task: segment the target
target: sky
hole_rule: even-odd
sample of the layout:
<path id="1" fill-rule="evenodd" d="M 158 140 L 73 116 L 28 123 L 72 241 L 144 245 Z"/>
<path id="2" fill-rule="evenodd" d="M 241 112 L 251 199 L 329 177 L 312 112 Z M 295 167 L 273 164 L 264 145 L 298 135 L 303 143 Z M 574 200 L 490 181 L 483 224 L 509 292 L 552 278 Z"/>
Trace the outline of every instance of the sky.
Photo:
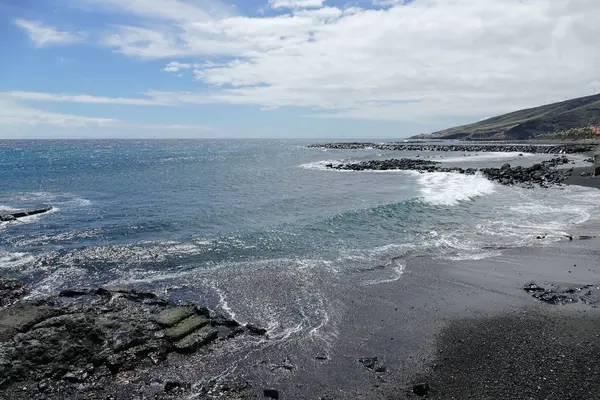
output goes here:
<path id="1" fill-rule="evenodd" d="M 121 0 L 0 0 L 0 138 L 254 138 L 401 138 L 473 122 L 507 112 L 591 94 L 600 89 L 600 0 Z"/>

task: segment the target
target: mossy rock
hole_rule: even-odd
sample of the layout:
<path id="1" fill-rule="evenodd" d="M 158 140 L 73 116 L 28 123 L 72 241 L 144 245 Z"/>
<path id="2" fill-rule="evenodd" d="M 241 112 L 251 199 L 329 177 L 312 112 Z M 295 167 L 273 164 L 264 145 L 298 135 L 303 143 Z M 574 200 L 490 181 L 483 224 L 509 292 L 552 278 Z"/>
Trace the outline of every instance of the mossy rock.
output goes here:
<path id="1" fill-rule="evenodd" d="M 206 345 L 216 339 L 218 335 L 218 330 L 209 325 L 207 325 L 192 333 L 180 340 L 174 344 L 176 351 L 183 353 L 187 353 L 196 351 L 199 348 Z"/>
<path id="2" fill-rule="evenodd" d="M 198 315 L 194 315 L 187 318 L 171 328 L 167 329 L 165 332 L 165 337 L 170 340 L 173 341 L 179 340 L 209 323 L 209 321 L 206 317 Z"/>
<path id="3" fill-rule="evenodd" d="M 191 308 L 185 307 L 178 307 L 166 310 L 165 310 L 160 313 L 152 318 L 152 320 L 162 326 L 171 327 L 175 325 L 185 319 L 195 314 Z"/>

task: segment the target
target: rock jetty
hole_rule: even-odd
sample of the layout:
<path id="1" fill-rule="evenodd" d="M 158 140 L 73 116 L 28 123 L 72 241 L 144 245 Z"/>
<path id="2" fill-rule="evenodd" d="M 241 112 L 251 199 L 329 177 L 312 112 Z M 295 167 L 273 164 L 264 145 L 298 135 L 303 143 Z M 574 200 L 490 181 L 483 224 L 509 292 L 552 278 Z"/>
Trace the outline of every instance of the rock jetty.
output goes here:
<path id="1" fill-rule="evenodd" d="M 341 143 L 320 143 L 307 146 L 313 148 L 342 149 L 365 149 L 369 148 L 381 150 L 408 151 L 447 152 L 509 152 L 528 153 L 551 154 L 565 154 L 584 153 L 593 151 L 597 145 L 587 144 L 571 144 L 546 146 L 542 145 L 520 144 L 436 144 L 413 144 L 391 143 L 343 142 Z"/>
<path id="2" fill-rule="evenodd" d="M 569 163 L 569 159 L 563 155 L 529 167 L 517 166 L 513 167 L 509 164 L 505 164 L 500 168 L 484 168 L 480 169 L 453 167 L 441 167 L 439 162 L 429 160 L 404 158 L 400 159 L 374 160 L 336 165 L 332 164 L 325 165 L 329 169 L 358 171 L 375 170 L 413 170 L 421 172 L 450 172 L 471 175 L 480 173 L 488 179 L 504 185 L 517 185 L 528 187 L 535 185 L 546 187 L 562 183 L 571 175 L 572 170 L 562 170 L 556 169 L 557 166 Z"/>
<path id="3" fill-rule="evenodd" d="M 0 222 L 6 222 L 13 221 L 19 218 L 23 218 L 23 217 L 36 215 L 44 213 L 51 211 L 54 207 L 45 207 L 41 208 L 19 211 L 17 212 L 0 214 Z"/>
<path id="4" fill-rule="evenodd" d="M 0 278 L 0 300 L 4 307 L 0 309 L 0 390 L 11 398 L 43 399 L 52 398 L 96 398 L 104 392 L 103 387 L 110 387 L 112 380 L 125 371 L 135 371 L 160 363 L 167 362 L 171 354 L 189 354 L 211 346 L 212 342 L 229 340 L 239 335 L 265 335 L 266 331 L 254 326 L 246 327 L 231 319 L 211 313 L 208 309 L 187 303 L 176 305 L 151 293 L 116 287 L 64 290 L 55 296 L 40 300 L 22 300 L 24 285 L 18 281 Z M 181 390 L 180 383 L 167 381 L 159 391 L 163 394 Z"/>

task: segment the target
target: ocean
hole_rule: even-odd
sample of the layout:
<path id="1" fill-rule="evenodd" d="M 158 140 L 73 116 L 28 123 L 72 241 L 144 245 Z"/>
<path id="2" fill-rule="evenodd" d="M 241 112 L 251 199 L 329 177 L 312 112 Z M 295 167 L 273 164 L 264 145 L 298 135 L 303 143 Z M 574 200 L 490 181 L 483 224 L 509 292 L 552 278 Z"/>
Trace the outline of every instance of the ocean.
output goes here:
<path id="1" fill-rule="evenodd" d="M 535 190 L 497 185 L 482 177 L 445 173 L 420 173 L 412 171 L 356 172 L 326 170 L 325 164 L 373 159 L 415 157 L 416 153 L 373 150 L 340 150 L 308 148 L 309 140 L 100 140 L 32 141 L 0 141 L 0 212 L 45 205 L 55 207 L 51 213 L 25 218 L 15 222 L 0 223 L 0 274 L 25 280 L 30 286 L 29 298 L 42 297 L 65 288 L 106 285 L 133 286 L 163 294 L 175 300 L 189 299 L 242 321 L 267 327 L 271 337 L 281 339 L 312 337 L 327 341 L 336 340 L 336 286 L 384 285 L 402 279 L 409 259 L 416 257 L 456 260 L 476 260 L 500 255 L 508 249 L 553 246 L 600 215 L 600 190 L 574 186 Z M 429 157 L 451 166 L 479 167 L 534 164 L 551 156 L 510 153 L 419 153 L 419 157 Z M 569 155 L 578 166 L 585 156 Z"/>

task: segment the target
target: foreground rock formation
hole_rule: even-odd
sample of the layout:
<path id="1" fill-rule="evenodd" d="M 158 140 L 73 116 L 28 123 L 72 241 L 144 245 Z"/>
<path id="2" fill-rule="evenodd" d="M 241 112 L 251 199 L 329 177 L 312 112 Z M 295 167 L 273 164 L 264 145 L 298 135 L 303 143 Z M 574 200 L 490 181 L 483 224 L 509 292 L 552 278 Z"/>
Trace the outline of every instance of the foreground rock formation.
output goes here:
<path id="1" fill-rule="evenodd" d="M 171 353 L 184 354 L 195 352 L 217 340 L 227 340 L 241 334 L 264 335 L 267 331 L 253 326 L 242 326 L 236 321 L 210 313 L 207 309 L 191 304 L 175 305 L 153 294 L 128 288 L 110 287 L 97 289 L 67 290 L 54 297 L 33 301 L 18 299 L 24 292 L 22 284 L 14 280 L 0 279 L 0 299 L 5 307 L 0 310 L 0 390 L 12 393 L 25 383 L 34 383 L 34 393 L 29 392 L 22 397 L 13 396 L 9 398 L 79 398 L 81 394 L 102 392 L 102 385 L 110 384 L 111 379 L 119 373 L 165 362 Z M 165 394 L 182 389 L 180 382 L 166 382 L 159 390 Z M 81 398 L 92 398 L 90 394 Z"/>
<path id="2" fill-rule="evenodd" d="M 340 165 L 328 164 L 325 166 L 330 169 L 343 170 L 359 171 L 372 170 L 413 170 L 421 172 L 450 172 L 473 175 L 479 172 L 484 176 L 489 179 L 504 185 L 519 185 L 527 187 L 531 187 L 535 185 L 546 187 L 561 183 L 571 175 L 572 170 L 560 170 L 555 167 L 569 163 L 567 156 L 562 156 L 528 167 L 517 166 L 513 167 L 508 164 L 503 165 L 501 168 L 483 168 L 483 169 L 452 167 L 440 167 L 438 162 L 429 160 L 417 159 L 400 159 L 378 160 L 365 161 L 357 163 L 339 164 Z"/>

